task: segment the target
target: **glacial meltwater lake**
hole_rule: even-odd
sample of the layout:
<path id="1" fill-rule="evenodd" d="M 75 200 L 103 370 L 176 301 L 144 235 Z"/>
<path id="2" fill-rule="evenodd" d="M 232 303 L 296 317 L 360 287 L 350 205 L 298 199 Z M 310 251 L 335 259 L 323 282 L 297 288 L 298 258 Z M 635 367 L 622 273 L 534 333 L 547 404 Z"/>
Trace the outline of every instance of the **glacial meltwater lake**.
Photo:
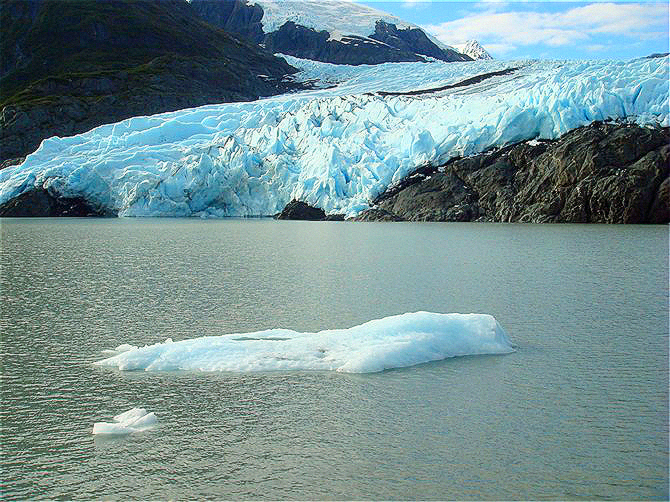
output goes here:
<path id="1" fill-rule="evenodd" d="M 668 499 L 668 226 L 643 226 L 308 222 L 276 221 L 269 219 L 2 219 L 1 224 L 1 499 Z M 394 314 L 419 311 L 493 314 L 518 349 L 511 354 L 454 358 L 401 369 L 362 374 L 298 371 L 242 373 L 120 371 L 91 364 L 107 356 L 102 352 L 125 343 L 136 345 L 281 327 L 306 332 L 349 327 Z M 93 425 L 137 406 L 155 413 L 159 421 L 151 430 L 122 436 L 92 435 Z"/>

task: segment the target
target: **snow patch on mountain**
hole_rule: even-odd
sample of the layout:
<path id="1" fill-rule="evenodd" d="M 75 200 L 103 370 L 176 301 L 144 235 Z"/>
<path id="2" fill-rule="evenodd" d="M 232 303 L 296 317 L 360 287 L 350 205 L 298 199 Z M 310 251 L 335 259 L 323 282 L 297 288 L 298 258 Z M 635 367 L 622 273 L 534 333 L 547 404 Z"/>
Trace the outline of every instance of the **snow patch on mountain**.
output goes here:
<path id="1" fill-rule="evenodd" d="M 380 20 L 397 25 L 397 29 L 420 28 L 399 18 L 379 10 L 366 6 L 343 0 L 254 0 L 250 3 L 258 5 L 263 9 L 264 13 L 262 20 L 263 30 L 267 34 L 276 31 L 287 21 L 318 31 L 327 31 L 330 35 L 329 40 L 341 41 L 343 37 L 354 35 L 366 38 L 375 33 L 376 22 Z M 443 49 L 453 49 L 431 36 L 426 34 L 431 41 Z"/>
<path id="2" fill-rule="evenodd" d="M 492 60 L 493 58 L 479 43 L 477 40 L 469 40 L 465 43 L 454 46 L 457 51 L 470 57 L 475 60 Z"/>
<path id="3" fill-rule="evenodd" d="M 226 103 L 144 117 L 136 117 L 100 127 L 73 137 L 47 139 L 22 165 L 0 170 L 0 204 L 37 186 L 64 197 L 79 197 L 124 216 L 253 216 L 277 214 L 293 198 L 334 213 L 354 215 L 367 207 L 371 199 L 424 164 L 439 165 L 454 157 L 475 154 L 493 147 L 531 139 L 551 139 L 596 120 L 627 119 L 643 124 L 668 124 L 668 58 L 628 61 L 541 61 L 445 63 L 395 63 L 354 67 L 302 61 L 303 79 L 324 77 L 336 84 L 334 88 L 284 95 L 248 103 Z M 441 87 L 508 67 L 521 68 L 511 74 L 492 77 L 474 84 L 413 96 L 380 96 L 376 91 L 403 91 Z"/>
<path id="4" fill-rule="evenodd" d="M 292 77 L 299 82 L 310 82 L 317 86 L 328 87 L 327 91 L 318 91 L 317 95 L 353 95 L 374 92 L 407 92 L 418 89 L 431 88 L 453 83 L 484 73 L 532 64 L 532 61 L 503 61 L 455 62 L 447 63 L 436 60 L 426 63 L 403 62 L 399 63 L 387 63 L 375 65 L 341 65 L 310 60 L 279 54 L 292 66 L 301 71 Z M 302 92 L 302 96 L 315 95 L 313 91 Z"/>

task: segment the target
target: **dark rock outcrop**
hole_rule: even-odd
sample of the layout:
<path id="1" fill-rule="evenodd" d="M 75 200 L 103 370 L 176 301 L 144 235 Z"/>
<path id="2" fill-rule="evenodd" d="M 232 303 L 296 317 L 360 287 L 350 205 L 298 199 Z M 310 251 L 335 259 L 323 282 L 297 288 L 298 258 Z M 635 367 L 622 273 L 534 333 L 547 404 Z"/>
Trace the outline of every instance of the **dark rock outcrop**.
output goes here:
<path id="1" fill-rule="evenodd" d="M 51 195 L 48 190 L 41 188 L 34 188 L 3 204 L 0 204 L 0 217 L 101 217 L 116 216 L 114 214 L 96 207 L 88 201 L 82 198 L 77 197 L 73 198 L 68 198 Z"/>
<path id="2" fill-rule="evenodd" d="M 285 207 L 276 217 L 277 219 L 286 220 L 298 220 L 321 221 L 344 221 L 344 214 L 334 214 L 326 215 L 322 209 L 311 206 L 304 202 L 296 200 L 291 200 Z"/>
<path id="3" fill-rule="evenodd" d="M 25 158 L 26 157 L 18 157 L 16 158 L 8 159 L 1 162 L 0 163 L 0 170 L 9 167 L 16 165 L 19 165 L 24 162 Z"/>
<path id="4" fill-rule="evenodd" d="M 377 208 L 372 208 L 363 211 L 353 218 L 351 218 L 351 221 L 376 222 L 386 222 L 390 221 L 394 222 L 399 221 L 406 221 L 400 217 L 386 210 Z"/>
<path id="5" fill-rule="evenodd" d="M 376 23 L 375 32 L 369 36 L 372 39 L 377 40 L 397 49 L 422 55 L 449 62 L 458 61 L 472 61 L 471 57 L 453 50 L 440 48 L 428 38 L 424 32 L 417 28 L 412 28 L 398 29 L 396 25 L 379 20 Z"/>
<path id="6" fill-rule="evenodd" d="M 264 44 L 267 49 L 274 53 L 282 53 L 302 58 L 337 64 L 359 65 L 364 64 L 378 64 L 388 62 L 419 62 L 425 59 L 410 51 L 399 49 L 371 39 L 355 36 L 344 37 L 340 40 L 329 40 L 330 34 L 326 31 L 318 31 L 287 21 L 278 30 L 265 35 Z"/>
<path id="7" fill-rule="evenodd" d="M 191 5 L 195 12 L 204 20 L 209 23 L 222 29 L 228 33 L 242 38 L 254 43 L 259 44 L 263 42 L 264 35 L 262 23 L 264 12 L 261 6 L 254 4 L 249 4 L 244 0 L 192 0 Z"/>
<path id="8" fill-rule="evenodd" d="M 372 220 L 378 215 L 386 221 L 392 214 L 401 219 L 415 221 L 462 221 L 610 223 L 668 223 L 670 219 L 670 167 L 670 134 L 668 128 L 648 128 L 627 124 L 595 123 L 572 131 L 555 141 L 525 142 L 471 157 L 453 160 L 438 168 L 423 167 L 416 175 L 406 178 L 400 188 L 392 187 L 372 202 L 376 211 L 359 215 L 359 219 Z"/>
<path id="9" fill-rule="evenodd" d="M 491 78 L 498 76 L 508 75 L 518 71 L 521 67 L 512 67 L 506 69 L 480 74 L 463 80 L 456 83 L 432 88 L 398 92 L 394 91 L 380 91 L 376 93 L 381 96 L 414 96 L 435 93 L 446 90 L 474 85 Z"/>
<path id="10" fill-rule="evenodd" d="M 284 78 L 297 70 L 253 43 L 239 40 L 206 23 L 182 0 L 3 0 L 0 15 L 3 32 L 0 41 L 0 144 L 0 161 L 23 156 L 35 150 L 43 139 L 52 136 L 67 136 L 83 132 L 99 125 L 139 115 L 145 115 L 213 103 L 251 100 L 303 87 Z"/>
<path id="11" fill-rule="evenodd" d="M 282 211 L 277 217 L 277 219 L 288 220 L 306 220 L 317 221 L 324 220 L 326 217 L 325 213 L 322 209 L 313 207 L 302 201 L 293 200 L 288 203 Z"/>
<path id="12" fill-rule="evenodd" d="M 660 186 L 657 192 L 651 207 L 648 218 L 649 218 L 649 223 L 654 223 L 661 224 L 670 222 L 670 178 L 666 178 Z"/>

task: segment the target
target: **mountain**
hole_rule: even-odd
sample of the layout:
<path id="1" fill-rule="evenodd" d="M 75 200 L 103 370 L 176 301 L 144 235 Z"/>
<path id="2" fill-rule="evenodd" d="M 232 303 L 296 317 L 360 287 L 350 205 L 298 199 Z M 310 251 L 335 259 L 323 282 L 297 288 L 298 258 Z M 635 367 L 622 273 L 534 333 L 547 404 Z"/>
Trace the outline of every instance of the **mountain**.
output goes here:
<path id="1" fill-rule="evenodd" d="M 86 131 L 96 126 L 130 117 L 180 109 L 210 103 L 251 100 L 284 92 L 297 87 L 283 78 L 297 71 L 255 44 L 240 40 L 204 22 L 184 0 L 2 0 L 0 15 L 2 34 L 0 43 L 0 139 L 2 146 L 0 161 L 24 156 L 37 148 L 42 140 L 51 136 L 68 136 Z"/>
<path id="2" fill-rule="evenodd" d="M 459 52 L 468 56 L 474 60 L 492 60 L 493 58 L 479 43 L 477 40 L 469 40 L 464 44 L 460 46 L 456 47 Z"/>
<path id="3" fill-rule="evenodd" d="M 249 3 L 244 0 L 191 0 L 191 6 L 205 20 L 229 32 L 265 47 L 270 51 L 323 62 L 342 64 L 376 64 L 390 62 L 426 61 L 426 57 L 447 61 L 470 61 L 468 57 L 430 37 L 418 27 L 393 16 L 369 7 L 342 0 L 304 0 L 297 2 L 258 0 Z"/>

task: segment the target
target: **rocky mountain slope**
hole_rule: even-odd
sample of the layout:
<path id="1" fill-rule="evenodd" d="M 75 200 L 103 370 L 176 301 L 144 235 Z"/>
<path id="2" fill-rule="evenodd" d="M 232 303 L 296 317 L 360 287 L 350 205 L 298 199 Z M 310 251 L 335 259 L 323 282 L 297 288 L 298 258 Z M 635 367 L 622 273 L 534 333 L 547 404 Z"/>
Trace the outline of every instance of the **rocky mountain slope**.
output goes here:
<path id="1" fill-rule="evenodd" d="M 96 126 L 130 117 L 186 108 L 214 102 L 247 101 L 288 91 L 297 87 L 283 78 L 296 71 L 286 63 L 254 44 L 237 39 L 206 23 L 182 0 L 77 0 L 3 0 L 0 11 L 3 35 L 0 41 L 0 140 L 2 147 L 0 162 L 24 156 L 37 148 L 43 139 L 53 136 L 67 136 L 83 132 Z"/>
<path id="2" fill-rule="evenodd" d="M 382 194 L 373 202 L 374 208 L 361 213 L 356 219 L 360 221 L 456 221 L 618 223 L 668 223 L 670 219 L 670 130 L 666 128 L 649 128 L 626 124 L 610 124 L 598 122 L 574 130 L 554 141 L 529 141 L 467 158 L 453 160 L 440 167 L 425 167 Z"/>
<path id="3" fill-rule="evenodd" d="M 276 2 L 261 0 L 248 3 L 244 0 L 192 0 L 191 5 L 203 19 L 247 40 L 264 46 L 271 52 L 336 64 L 377 64 L 387 62 L 424 61 L 429 57 L 445 61 L 468 61 L 472 59 L 430 38 L 420 28 L 377 10 L 350 2 L 334 0 L 326 1 L 305 0 L 300 2 Z"/>

